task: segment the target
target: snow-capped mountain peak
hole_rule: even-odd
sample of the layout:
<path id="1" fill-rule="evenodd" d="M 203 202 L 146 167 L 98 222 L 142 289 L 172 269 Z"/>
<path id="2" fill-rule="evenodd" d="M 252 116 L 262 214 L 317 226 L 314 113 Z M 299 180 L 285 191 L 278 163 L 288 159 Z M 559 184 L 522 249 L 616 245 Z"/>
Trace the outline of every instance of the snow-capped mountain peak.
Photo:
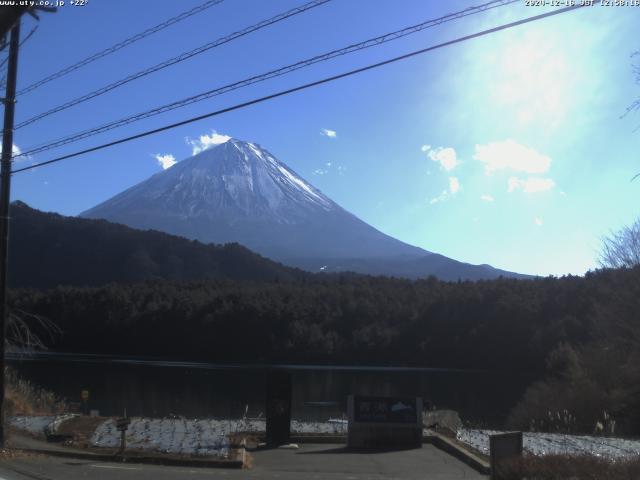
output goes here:
<path id="1" fill-rule="evenodd" d="M 345 210 L 304 179 L 287 165 L 258 144 L 225 137 L 225 141 L 205 149 L 81 214 L 85 217 L 102 218 L 136 228 L 158 230 L 209 243 L 237 242 L 261 254 L 288 264 L 316 271 L 352 270 L 373 273 L 418 276 L 434 273 L 443 278 L 489 278 L 500 274 L 485 268 L 464 264 L 404 243 L 379 231 Z"/>

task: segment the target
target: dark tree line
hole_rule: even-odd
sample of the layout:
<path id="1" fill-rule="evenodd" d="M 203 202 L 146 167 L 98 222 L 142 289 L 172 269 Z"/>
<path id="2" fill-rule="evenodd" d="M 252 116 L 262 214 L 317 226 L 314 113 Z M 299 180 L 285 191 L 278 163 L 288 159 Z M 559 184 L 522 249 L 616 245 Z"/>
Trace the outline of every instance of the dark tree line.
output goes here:
<path id="1" fill-rule="evenodd" d="M 77 352 L 110 353 L 218 361 L 243 361 L 399 364 L 543 372 L 548 354 L 561 344 L 586 345 L 612 337 L 631 342 L 627 331 L 634 328 L 640 295 L 628 286 L 640 283 L 640 271 L 634 270 L 601 271 L 582 277 L 547 278 L 528 281 L 504 279 L 474 282 L 442 282 L 432 278 L 417 281 L 361 276 L 330 276 L 275 283 L 219 281 L 182 283 L 166 281 L 124 285 L 114 284 L 96 288 L 60 287 L 45 291 L 28 289 L 13 291 L 11 301 L 14 308 L 40 315 L 55 322 L 63 332 L 50 347 L 54 350 Z"/>

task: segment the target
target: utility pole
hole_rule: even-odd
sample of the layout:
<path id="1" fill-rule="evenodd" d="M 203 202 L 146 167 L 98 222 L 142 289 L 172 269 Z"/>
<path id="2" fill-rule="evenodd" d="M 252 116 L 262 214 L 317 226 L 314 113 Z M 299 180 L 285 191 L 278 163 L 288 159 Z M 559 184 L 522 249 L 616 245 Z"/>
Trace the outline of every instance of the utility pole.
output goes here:
<path id="1" fill-rule="evenodd" d="M 9 217 L 11 172 L 13 149 L 13 134 L 18 61 L 18 57 L 20 30 L 20 20 L 17 20 L 11 31 L 7 72 L 6 94 L 3 100 L 4 106 L 4 127 L 2 141 L 2 151 L 0 173 L 0 448 L 5 448 L 5 356 L 6 326 L 8 322 L 7 293 L 8 267 Z"/>

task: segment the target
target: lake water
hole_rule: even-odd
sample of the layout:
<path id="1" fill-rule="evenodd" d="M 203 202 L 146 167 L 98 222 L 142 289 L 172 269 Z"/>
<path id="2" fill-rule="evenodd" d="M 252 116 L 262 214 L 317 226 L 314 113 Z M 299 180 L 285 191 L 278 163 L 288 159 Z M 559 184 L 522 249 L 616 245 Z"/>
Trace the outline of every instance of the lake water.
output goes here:
<path id="1" fill-rule="evenodd" d="M 238 418 L 247 410 L 250 417 L 260 416 L 264 409 L 267 366 L 223 365 L 128 358 L 47 353 L 26 357 L 9 356 L 8 363 L 25 378 L 71 401 L 79 402 L 82 389 L 90 391 L 89 407 L 100 411 L 101 415 L 121 415 L 125 408 L 129 416 L 168 416 Z M 337 367 L 286 365 L 275 367 L 291 371 L 293 384 L 292 417 L 300 420 L 321 421 L 340 416 L 346 412 L 346 397 L 350 394 L 381 396 L 420 396 L 438 408 L 459 410 L 463 419 L 478 425 L 500 428 L 510 409 L 520 398 L 531 379 L 512 374 L 444 369 L 341 366 Z"/>

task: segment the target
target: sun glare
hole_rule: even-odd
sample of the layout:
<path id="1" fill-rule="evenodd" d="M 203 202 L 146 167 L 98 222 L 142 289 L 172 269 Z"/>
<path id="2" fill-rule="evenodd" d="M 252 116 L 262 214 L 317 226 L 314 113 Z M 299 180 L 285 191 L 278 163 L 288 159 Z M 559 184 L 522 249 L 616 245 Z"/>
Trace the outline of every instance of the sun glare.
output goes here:
<path id="1" fill-rule="evenodd" d="M 508 109 L 516 122 L 523 126 L 535 121 L 555 126 L 561 122 L 566 113 L 572 99 L 571 84 L 575 71 L 566 50 L 555 34 L 547 29 L 539 29 L 515 36 L 495 54 L 495 70 L 491 76 L 490 84 L 491 96 L 494 103 Z"/>

